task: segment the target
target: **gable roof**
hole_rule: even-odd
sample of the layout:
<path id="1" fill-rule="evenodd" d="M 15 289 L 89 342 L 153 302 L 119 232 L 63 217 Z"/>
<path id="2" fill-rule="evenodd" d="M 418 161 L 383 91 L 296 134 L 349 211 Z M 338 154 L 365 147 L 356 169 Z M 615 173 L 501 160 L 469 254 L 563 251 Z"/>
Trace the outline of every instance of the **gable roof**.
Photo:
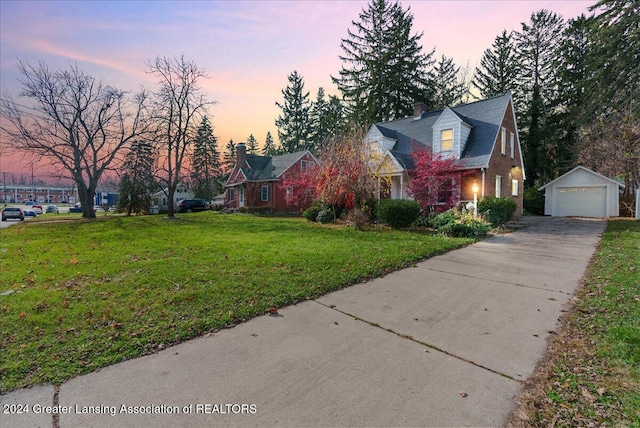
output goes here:
<path id="1" fill-rule="evenodd" d="M 611 182 L 617 185 L 622 188 L 626 187 L 624 184 L 619 182 L 615 180 L 602 175 L 585 167 L 581 166 L 578 166 L 573 169 L 562 175 L 553 180 L 539 188 L 538 190 L 542 190 L 569 175 L 570 175 L 579 170 L 581 170 L 594 175 L 598 177 Z"/>
<path id="2" fill-rule="evenodd" d="M 307 150 L 275 156 L 265 156 L 250 154 L 246 154 L 246 165 L 240 166 L 239 170 L 245 177 L 245 181 L 277 181 L 282 174 L 308 153 L 311 153 Z"/>
<path id="3" fill-rule="evenodd" d="M 507 108 L 512 99 L 510 93 L 471 103 L 449 108 L 464 122 L 472 127 L 461 158 L 465 168 L 473 168 L 488 167 L 490 158 Z M 433 127 L 444 110 L 424 114 L 419 118 L 409 117 L 386 122 L 380 122 L 373 125 L 386 137 L 397 141 L 392 150 L 392 154 L 401 153 L 407 155 L 411 153 L 411 144 L 413 140 L 430 148 L 433 146 Z"/>

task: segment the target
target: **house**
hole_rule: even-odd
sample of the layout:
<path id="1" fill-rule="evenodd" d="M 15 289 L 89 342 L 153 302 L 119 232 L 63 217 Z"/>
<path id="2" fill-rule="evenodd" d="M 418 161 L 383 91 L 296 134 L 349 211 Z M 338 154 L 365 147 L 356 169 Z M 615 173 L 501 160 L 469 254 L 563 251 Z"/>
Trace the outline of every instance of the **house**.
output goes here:
<path id="1" fill-rule="evenodd" d="M 164 188 L 164 189 L 157 192 L 152 195 L 151 206 L 151 213 L 154 214 L 162 213 L 166 213 L 168 209 L 168 188 Z M 194 193 L 185 185 L 179 183 L 174 194 L 174 208 L 176 208 L 179 202 L 185 199 L 189 199 L 194 198 Z"/>
<path id="2" fill-rule="evenodd" d="M 290 174 L 298 174 L 318 164 L 317 159 L 308 150 L 276 156 L 262 156 L 246 153 L 246 147 L 244 143 L 240 143 L 236 146 L 237 160 L 225 186 L 227 190 L 226 194 L 225 207 L 235 209 L 243 207 L 264 209 L 274 212 L 285 212 L 290 211 L 286 203 L 286 195 L 287 189 L 282 189 L 282 181 Z"/>
<path id="3" fill-rule="evenodd" d="M 372 125 L 367 135 L 367 140 L 380 157 L 381 173 L 390 178 L 387 194 L 390 198 L 398 199 L 409 198 L 407 187 L 411 182 L 414 169 L 412 153 L 416 146 L 429 148 L 446 159 L 454 158 L 459 169 L 466 172 L 460 180 L 451 183 L 463 201 L 473 201 L 473 184 L 478 186 L 478 197 L 491 196 L 512 198 L 517 204 L 516 216 L 522 215 L 523 199 L 523 184 L 525 175 L 517 124 L 511 94 L 495 97 L 438 111 L 428 112 L 424 103 L 415 103 L 413 116 Z"/>
<path id="4" fill-rule="evenodd" d="M 545 192 L 545 215 L 560 217 L 572 216 L 605 218 L 619 216 L 619 199 L 620 191 L 625 185 L 582 166 L 579 166 L 539 188 L 540 190 Z"/>

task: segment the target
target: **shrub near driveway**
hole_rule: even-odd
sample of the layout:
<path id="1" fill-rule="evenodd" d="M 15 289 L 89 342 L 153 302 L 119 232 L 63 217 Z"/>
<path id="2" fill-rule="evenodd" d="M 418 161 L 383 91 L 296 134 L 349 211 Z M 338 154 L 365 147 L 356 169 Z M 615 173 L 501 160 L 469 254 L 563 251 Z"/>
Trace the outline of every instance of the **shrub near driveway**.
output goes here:
<path id="1" fill-rule="evenodd" d="M 22 224 L 3 230 L 0 245 L 3 284 L 0 288 L 0 390 L 5 391 L 42 382 L 60 383 L 69 378 L 119 361 L 154 352 L 164 347 L 265 313 L 267 309 L 301 301 L 472 242 L 468 239 L 454 239 L 417 232 L 382 230 L 363 232 L 344 227 L 324 226 L 301 219 L 233 215 L 205 212 L 196 215 L 184 214 L 176 221 L 162 220 L 157 216 L 103 218 L 98 220 L 80 220 L 55 224 Z"/>

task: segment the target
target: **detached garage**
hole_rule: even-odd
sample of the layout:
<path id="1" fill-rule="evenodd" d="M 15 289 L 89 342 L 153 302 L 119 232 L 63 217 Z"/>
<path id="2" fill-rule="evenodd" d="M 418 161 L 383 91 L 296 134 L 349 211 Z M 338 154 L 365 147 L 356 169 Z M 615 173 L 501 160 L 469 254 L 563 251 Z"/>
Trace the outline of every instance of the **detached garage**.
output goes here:
<path id="1" fill-rule="evenodd" d="M 601 175 L 582 166 L 579 166 L 543 186 L 538 190 L 545 191 L 545 214 L 557 217 L 577 216 L 582 217 L 596 217 L 600 218 L 615 217 L 619 215 L 619 198 L 620 190 L 624 185 L 616 181 Z"/>

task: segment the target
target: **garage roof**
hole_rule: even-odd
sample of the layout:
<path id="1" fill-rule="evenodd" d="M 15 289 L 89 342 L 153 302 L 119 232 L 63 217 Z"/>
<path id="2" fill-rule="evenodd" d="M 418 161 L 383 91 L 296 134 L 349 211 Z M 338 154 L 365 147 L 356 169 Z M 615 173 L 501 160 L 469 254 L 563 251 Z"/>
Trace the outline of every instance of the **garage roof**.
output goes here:
<path id="1" fill-rule="evenodd" d="M 617 181 L 602 175 L 596 172 L 582 166 L 577 166 L 577 167 L 551 181 L 538 189 L 539 190 L 543 190 L 547 187 L 578 170 L 582 170 L 595 175 L 611 182 L 623 188 L 625 187 L 625 185 Z"/>

